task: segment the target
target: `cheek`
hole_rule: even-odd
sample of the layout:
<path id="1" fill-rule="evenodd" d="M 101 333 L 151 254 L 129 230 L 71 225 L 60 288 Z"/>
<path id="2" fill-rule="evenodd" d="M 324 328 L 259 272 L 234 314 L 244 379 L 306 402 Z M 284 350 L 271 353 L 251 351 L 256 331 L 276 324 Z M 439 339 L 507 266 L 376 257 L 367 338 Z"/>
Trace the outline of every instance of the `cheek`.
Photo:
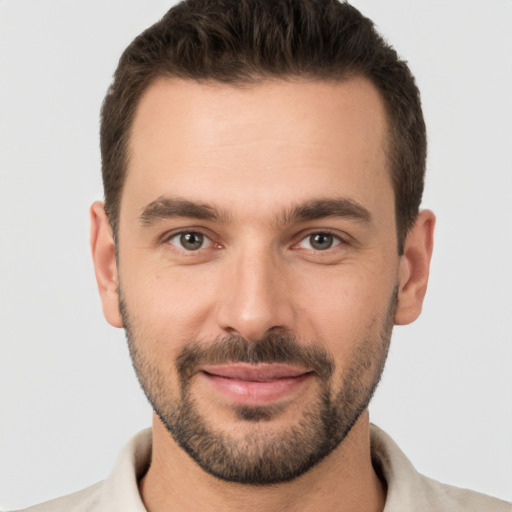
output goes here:
<path id="1" fill-rule="evenodd" d="M 133 323 L 142 331 L 144 336 L 161 342 L 174 347 L 178 347 L 199 336 L 215 302 L 216 273 L 207 272 L 199 267 L 165 268 L 161 266 L 149 270 L 139 268 L 137 273 L 121 275 L 124 298 Z"/>
<path id="2" fill-rule="evenodd" d="M 299 306 L 298 315 L 300 327 L 298 333 L 313 341 L 324 344 L 326 349 L 334 356 L 338 364 L 343 365 L 360 347 L 367 340 L 379 340 L 383 329 L 387 322 L 396 279 L 396 275 L 388 270 L 385 272 L 375 267 L 373 271 L 366 269 L 338 269 L 327 275 L 310 276 L 311 278 L 296 286 L 294 293 Z"/>

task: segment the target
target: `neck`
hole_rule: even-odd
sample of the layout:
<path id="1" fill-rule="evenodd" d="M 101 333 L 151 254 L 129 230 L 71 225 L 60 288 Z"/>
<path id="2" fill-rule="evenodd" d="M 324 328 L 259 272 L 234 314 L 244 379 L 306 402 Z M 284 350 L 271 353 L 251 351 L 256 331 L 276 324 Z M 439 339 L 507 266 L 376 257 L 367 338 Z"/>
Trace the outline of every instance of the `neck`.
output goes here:
<path id="1" fill-rule="evenodd" d="M 265 512 L 282 510 L 308 512 L 321 510 L 325 512 L 347 510 L 354 512 L 382 512 L 385 501 L 385 490 L 371 465 L 369 422 L 368 412 L 366 410 L 359 418 L 343 442 L 321 462 L 303 475 L 290 482 L 265 486 L 256 486 L 225 482 L 205 472 L 176 444 L 159 419 L 154 415 L 153 428 L 153 446 L 151 466 L 140 483 L 141 495 L 148 512 L 161 512 L 171 510 L 178 512 L 194 510 L 210 511 Z"/>

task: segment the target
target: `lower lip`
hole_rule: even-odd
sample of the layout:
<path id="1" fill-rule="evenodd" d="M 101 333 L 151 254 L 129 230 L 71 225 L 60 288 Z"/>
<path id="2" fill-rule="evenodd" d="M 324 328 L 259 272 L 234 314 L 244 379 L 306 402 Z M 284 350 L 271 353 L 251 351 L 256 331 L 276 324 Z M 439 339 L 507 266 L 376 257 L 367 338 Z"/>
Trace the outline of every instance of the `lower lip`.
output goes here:
<path id="1" fill-rule="evenodd" d="M 268 381 L 249 381 L 223 377 L 203 372 L 201 375 L 219 392 L 233 402 L 240 405 L 261 406 L 268 405 L 289 398 L 299 390 L 305 382 L 311 378 L 311 374 L 308 373 L 293 377 L 288 377 L 280 378 Z"/>

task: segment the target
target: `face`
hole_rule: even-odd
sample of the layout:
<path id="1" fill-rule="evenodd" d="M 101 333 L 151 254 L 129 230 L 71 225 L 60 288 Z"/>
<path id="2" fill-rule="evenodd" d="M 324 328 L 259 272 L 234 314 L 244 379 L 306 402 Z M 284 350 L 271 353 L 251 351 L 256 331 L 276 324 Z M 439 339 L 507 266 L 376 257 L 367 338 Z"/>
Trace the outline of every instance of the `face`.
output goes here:
<path id="1" fill-rule="evenodd" d="M 222 479 L 257 484 L 288 480 L 302 474 L 337 447 L 366 408 L 379 379 L 387 353 L 400 285 L 400 259 L 397 252 L 393 190 L 386 158 L 386 120 L 382 101 L 372 85 L 360 77 L 341 82 L 270 81 L 242 88 L 162 78 L 148 88 L 138 107 L 131 135 L 128 172 L 120 208 L 117 274 L 120 308 L 136 373 L 158 416 L 176 441 L 206 470 Z M 114 325 L 121 325 L 114 312 L 106 315 Z"/>

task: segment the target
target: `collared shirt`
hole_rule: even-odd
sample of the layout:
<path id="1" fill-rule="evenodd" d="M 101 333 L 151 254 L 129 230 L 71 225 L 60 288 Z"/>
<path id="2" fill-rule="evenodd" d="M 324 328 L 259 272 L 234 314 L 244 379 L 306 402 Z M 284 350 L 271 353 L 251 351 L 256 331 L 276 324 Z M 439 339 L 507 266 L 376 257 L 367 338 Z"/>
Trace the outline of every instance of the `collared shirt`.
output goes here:
<path id="1" fill-rule="evenodd" d="M 387 496 L 384 512 L 512 512 L 512 504 L 480 493 L 443 484 L 424 476 L 417 472 L 411 463 L 390 437 L 378 427 L 371 425 L 371 444 L 372 462 L 381 477 L 385 479 L 387 487 Z M 147 469 L 151 454 L 151 430 L 147 429 L 137 434 L 123 449 L 109 477 L 105 480 L 76 493 L 25 509 L 25 512 L 146 512 L 138 488 L 138 481 Z"/>

